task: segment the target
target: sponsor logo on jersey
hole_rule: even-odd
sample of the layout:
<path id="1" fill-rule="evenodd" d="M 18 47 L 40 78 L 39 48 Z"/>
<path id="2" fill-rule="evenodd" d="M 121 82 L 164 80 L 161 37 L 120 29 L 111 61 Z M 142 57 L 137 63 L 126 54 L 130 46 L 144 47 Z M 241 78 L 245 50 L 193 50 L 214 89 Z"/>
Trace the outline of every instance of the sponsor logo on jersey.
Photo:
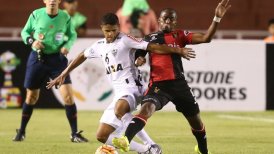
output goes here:
<path id="1" fill-rule="evenodd" d="M 154 93 L 157 93 L 161 90 L 157 87 L 154 88 Z"/>
<path id="2" fill-rule="evenodd" d="M 174 42 L 173 44 L 168 44 L 168 46 L 172 47 L 176 47 L 180 48 L 180 45 L 179 45 Z"/>
<path id="3" fill-rule="evenodd" d="M 186 36 L 191 33 L 188 31 L 184 31 L 184 35 Z"/>
<path id="4" fill-rule="evenodd" d="M 112 72 L 117 72 L 123 70 L 122 64 L 117 64 L 119 65 L 111 65 L 106 68 L 106 73 L 109 74 L 114 73 Z"/>
<path id="5" fill-rule="evenodd" d="M 178 33 L 174 33 L 172 34 L 173 38 L 177 38 L 178 37 Z"/>
<path id="6" fill-rule="evenodd" d="M 118 51 L 118 49 L 114 49 L 110 52 L 114 55 L 112 56 L 116 56 Z"/>

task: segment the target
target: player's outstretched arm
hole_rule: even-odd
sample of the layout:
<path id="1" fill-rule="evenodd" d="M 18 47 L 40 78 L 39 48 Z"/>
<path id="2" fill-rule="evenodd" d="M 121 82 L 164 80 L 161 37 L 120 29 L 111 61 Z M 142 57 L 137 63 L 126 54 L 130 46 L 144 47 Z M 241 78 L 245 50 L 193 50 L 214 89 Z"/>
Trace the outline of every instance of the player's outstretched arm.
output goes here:
<path id="1" fill-rule="evenodd" d="M 86 60 L 86 57 L 84 56 L 84 52 L 81 52 L 67 67 L 60 75 L 51 81 L 49 82 L 47 82 L 47 84 L 46 88 L 49 89 L 53 87 L 54 86 L 60 87 L 64 82 L 65 78 L 69 75 L 69 73 L 81 64 Z"/>
<path id="2" fill-rule="evenodd" d="M 152 52 L 159 54 L 178 54 L 182 57 L 188 60 L 192 59 L 190 58 L 195 58 L 196 56 L 195 51 L 190 48 L 184 48 L 170 47 L 166 45 L 162 45 L 153 43 L 149 43 L 147 47 L 147 51 Z"/>
<path id="3" fill-rule="evenodd" d="M 218 5 L 215 10 L 215 17 L 214 17 L 212 22 L 210 26 L 205 34 L 203 33 L 193 33 L 192 38 L 192 44 L 207 43 L 211 41 L 217 29 L 218 25 L 219 24 L 221 20 L 229 9 L 230 9 L 231 5 L 229 4 L 229 0 L 222 0 Z"/>

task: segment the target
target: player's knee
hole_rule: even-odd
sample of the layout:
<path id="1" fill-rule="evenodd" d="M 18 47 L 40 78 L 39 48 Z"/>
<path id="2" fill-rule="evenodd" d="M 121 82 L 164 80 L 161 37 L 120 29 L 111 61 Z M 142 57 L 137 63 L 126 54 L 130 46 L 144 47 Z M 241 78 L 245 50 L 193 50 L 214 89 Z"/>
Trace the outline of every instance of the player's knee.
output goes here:
<path id="1" fill-rule="evenodd" d="M 155 111 L 156 110 L 156 106 L 152 103 L 148 102 L 146 103 L 144 103 L 141 108 L 140 113 L 140 114 L 146 118 L 150 118 Z"/>
<path id="2" fill-rule="evenodd" d="M 108 138 L 109 137 L 107 137 L 103 135 L 97 134 L 96 137 L 97 141 L 98 141 L 102 143 L 106 143 Z"/>
<path id="3" fill-rule="evenodd" d="M 125 114 L 126 113 L 119 111 L 121 110 L 115 109 L 115 111 L 114 111 L 117 118 L 121 120 L 122 118 Z"/>
<path id="4" fill-rule="evenodd" d="M 190 125 L 193 129 L 200 130 L 204 127 L 204 125 L 198 113 L 197 115 L 191 116 L 186 116 L 186 118 L 188 121 Z"/>
<path id="5" fill-rule="evenodd" d="M 74 104 L 73 97 L 72 95 L 67 95 L 63 98 L 64 100 L 65 105 L 73 105 Z"/>
<path id="6" fill-rule="evenodd" d="M 39 95 L 30 94 L 32 95 L 27 95 L 26 99 L 26 103 L 29 105 L 32 105 L 36 104 L 37 100 L 38 102 Z"/>

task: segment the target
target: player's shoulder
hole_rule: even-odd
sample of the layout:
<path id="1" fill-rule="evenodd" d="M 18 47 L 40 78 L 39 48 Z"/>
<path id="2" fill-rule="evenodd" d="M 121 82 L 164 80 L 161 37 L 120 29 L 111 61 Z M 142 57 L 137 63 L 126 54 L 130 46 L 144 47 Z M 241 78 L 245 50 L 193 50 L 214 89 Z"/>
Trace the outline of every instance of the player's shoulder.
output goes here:
<path id="1" fill-rule="evenodd" d="M 106 44 L 106 40 L 104 39 L 101 39 L 97 40 L 95 43 L 94 41 L 94 45 L 102 45 Z"/>
<path id="2" fill-rule="evenodd" d="M 59 9 L 58 12 L 58 17 L 60 14 L 61 18 L 70 19 L 71 18 L 69 14 L 65 11 L 61 9 Z"/>
<path id="3" fill-rule="evenodd" d="M 129 34 L 127 34 L 120 32 L 120 33 L 116 39 L 124 41 L 132 40 L 137 42 L 141 42 L 143 40 L 141 38 L 137 38 Z"/>
<path id="4" fill-rule="evenodd" d="M 41 8 L 36 9 L 31 13 L 40 13 L 47 10 L 45 9 L 47 8 L 43 7 Z"/>
<path id="5" fill-rule="evenodd" d="M 42 8 L 40 8 L 35 10 L 30 14 L 35 18 L 39 16 L 45 11 L 46 11 L 46 8 L 44 7 Z"/>
<path id="6" fill-rule="evenodd" d="M 187 36 L 192 33 L 188 30 L 181 29 L 177 29 L 172 32 L 175 32 L 179 34 L 180 35 Z"/>

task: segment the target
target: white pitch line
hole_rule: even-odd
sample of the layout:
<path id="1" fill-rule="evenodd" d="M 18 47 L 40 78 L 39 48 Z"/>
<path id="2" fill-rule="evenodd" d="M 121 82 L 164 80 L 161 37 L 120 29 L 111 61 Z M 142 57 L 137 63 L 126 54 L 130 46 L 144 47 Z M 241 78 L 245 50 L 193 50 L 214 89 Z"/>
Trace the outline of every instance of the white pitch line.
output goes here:
<path id="1" fill-rule="evenodd" d="M 251 121 L 265 122 L 270 123 L 274 123 L 274 119 L 264 118 L 259 118 L 253 117 L 243 116 L 227 115 L 218 115 L 218 117 L 228 119 L 238 120 Z"/>

